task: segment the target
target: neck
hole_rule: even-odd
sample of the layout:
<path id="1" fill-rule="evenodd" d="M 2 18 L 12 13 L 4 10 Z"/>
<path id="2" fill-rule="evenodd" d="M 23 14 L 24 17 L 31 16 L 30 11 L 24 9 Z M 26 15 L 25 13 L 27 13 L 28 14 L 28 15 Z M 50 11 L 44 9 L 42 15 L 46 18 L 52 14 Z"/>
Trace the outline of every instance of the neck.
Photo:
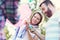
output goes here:
<path id="1" fill-rule="evenodd" d="M 38 26 L 34 24 L 32 24 L 32 22 L 30 22 L 31 25 Z"/>

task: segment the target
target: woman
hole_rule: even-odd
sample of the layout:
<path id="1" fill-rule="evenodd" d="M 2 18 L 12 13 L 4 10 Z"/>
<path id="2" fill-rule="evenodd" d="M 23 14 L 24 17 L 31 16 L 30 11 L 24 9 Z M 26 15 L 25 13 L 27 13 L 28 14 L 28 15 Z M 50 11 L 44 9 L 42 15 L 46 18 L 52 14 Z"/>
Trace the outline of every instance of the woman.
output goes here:
<path id="1" fill-rule="evenodd" d="M 43 17 L 42 16 L 39 12 L 36 12 L 36 14 L 35 12 L 31 18 L 30 22 L 28 24 L 27 20 L 24 25 L 19 28 L 18 29 L 16 32 L 16 34 L 14 40 L 26 40 L 24 39 L 29 40 L 36 40 L 40 39 L 40 36 L 37 36 L 41 34 L 40 33 L 41 33 L 38 27 L 39 23 L 41 23 Z M 38 33 L 40 34 L 36 34 L 37 31 L 37 33 Z M 35 33 L 34 31 L 36 30 L 36 31 Z M 33 29 L 33 30 L 32 31 L 32 29 Z M 42 39 L 42 38 L 41 37 L 41 39 Z"/>
<path id="2" fill-rule="evenodd" d="M 42 13 L 37 12 L 36 13 L 35 12 L 31 18 L 30 23 L 26 23 L 27 29 L 29 36 L 30 40 L 44 40 L 44 35 L 41 35 L 41 33 L 38 27 L 41 22 L 42 22 L 42 18 L 43 18 L 41 14 Z"/>

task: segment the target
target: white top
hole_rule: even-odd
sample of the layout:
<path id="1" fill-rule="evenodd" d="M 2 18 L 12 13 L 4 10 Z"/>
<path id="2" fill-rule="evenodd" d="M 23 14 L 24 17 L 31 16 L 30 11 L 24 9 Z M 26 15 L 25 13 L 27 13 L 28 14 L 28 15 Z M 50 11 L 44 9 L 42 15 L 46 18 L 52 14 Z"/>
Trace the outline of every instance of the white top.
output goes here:
<path id="1" fill-rule="evenodd" d="M 21 28 L 16 29 L 16 32 L 14 36 L 13 40 L 26 40 L 24 39 L 28 40 L 28 35 L 26 30 L 25 29 L 26 26 L 24 25 L 20 27 Z M 17 30 L 19 29 L 19 31 Z M 18 31 L 18 34 L 17 32 Z M 16 36 L 16 34 L 17 34 L 17 35 Z"/>
<path id="2" fill-rule="evenodd" d="M 52 17 L 48 20 L 45 27 L 46 27 L 46 35 L 45 40 L 59 40 L 60 30 L 60 12 L 55 12 Z"/>
<path id="3" fill-rule="evenodd" d="M 13 40 L 30 40 L 28 39 L 28 34 L 27 34 L 27 31 L 25 30 L 26 26 L 24 25 L 20 27 L 19 31 L 18 32 L 17 37 L 16 34 L 15 35 L 14 37 Z M 42 32 L 38 28 L 35 28 L 38 33 Z M 34 37 L 36 35 L 30 32 L 31 36 Z M 33 26 L 33 27 L 35 27 Z M 17 32 L 16 33 L 17 33 Z"/>

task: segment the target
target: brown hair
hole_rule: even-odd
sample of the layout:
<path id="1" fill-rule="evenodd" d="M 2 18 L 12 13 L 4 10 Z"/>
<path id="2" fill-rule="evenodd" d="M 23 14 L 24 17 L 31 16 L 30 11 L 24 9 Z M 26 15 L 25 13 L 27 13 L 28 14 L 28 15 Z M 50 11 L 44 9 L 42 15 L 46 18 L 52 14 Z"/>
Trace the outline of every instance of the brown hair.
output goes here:
<path id="1" fill-rule="evenodd" d="M 41 13 L 37 12 L 35 12 L 32 16 L 30 21 L 32 21 L 32 19 L 35 14 L 39 14 L 40 16 L 40 21 L 35 25 L 39 25 L 39 23 L 41 23 L 43 17 L 42 17 Z"/>
<path id="2" fill-rule="evenodd" d="M 38 6 L 41 7 L 41 5 L 45 3 L 45 5 L 49 6 L 47 5 L 50 4 L 54 7 L 54 5 L 50 0 L 46 0 L 44 1 Z"/>

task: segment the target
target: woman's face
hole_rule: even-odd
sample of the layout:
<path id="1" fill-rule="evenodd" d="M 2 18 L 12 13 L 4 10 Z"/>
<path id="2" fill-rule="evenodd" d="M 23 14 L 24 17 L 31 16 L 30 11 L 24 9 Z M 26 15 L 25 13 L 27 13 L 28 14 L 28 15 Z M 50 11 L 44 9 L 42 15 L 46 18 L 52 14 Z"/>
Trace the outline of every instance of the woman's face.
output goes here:
<path id="1" fill-rule="evenodd" d="M 40 15 L 37 13 L 32 17 L 31 22 L 34 26 L 35 25 L 39 23 L 40 21 Z"/>

